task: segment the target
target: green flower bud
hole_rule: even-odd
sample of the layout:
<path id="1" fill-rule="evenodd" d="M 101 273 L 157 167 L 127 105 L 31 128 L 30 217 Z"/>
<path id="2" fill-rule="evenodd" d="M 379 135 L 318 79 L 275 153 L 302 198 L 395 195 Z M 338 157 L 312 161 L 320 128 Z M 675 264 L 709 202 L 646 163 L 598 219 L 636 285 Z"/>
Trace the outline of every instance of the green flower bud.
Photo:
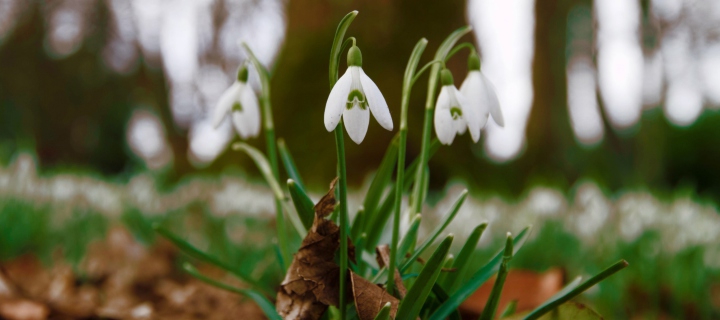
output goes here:
<path id="1" fill-rule="evenodd" d="M 441 82 L 443 86 L 452 85 L 454 84 L 454 82 L 452 74 L 449 70 L 445 69 L 442 69 L 440 76 L 441 78 Z"/>
<path id="2" fill-rule="evenodd" d="M 239 69 L 237 75 L 237 80 L 242 83 L 246 83 L 248 79 L 248 70 L 246 65 L 244 63 Z"/>
<path id="3" fill-rule="evenodd" d="M 471 71 L 476 70 L 480 71 L 480 59 L 478 55 L 473 51 L 469 56 L 468 59 L 468 69 Z"/>
<path id="4" fill-rule="evenodd" d="M 350 66 L 356 66 L 361 67 L 362 65 L 362 55 L 360 50 L 357 46 L 353 46 L 349 49 L 347 57 L 347 65 Z"/>

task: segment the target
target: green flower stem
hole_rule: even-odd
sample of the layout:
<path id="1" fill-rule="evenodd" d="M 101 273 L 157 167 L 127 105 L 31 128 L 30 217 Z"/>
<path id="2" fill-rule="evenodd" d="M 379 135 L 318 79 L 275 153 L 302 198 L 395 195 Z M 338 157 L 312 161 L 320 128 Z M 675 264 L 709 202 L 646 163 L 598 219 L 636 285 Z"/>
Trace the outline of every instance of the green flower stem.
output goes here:
<path id="1" fill-rule="evenodd" d="M 391 245 L 390 260 L 388 268 L 388 278 L 386 286 L 389 293 L 393 295 L 395 270 L 397 262 L 397 250 L 399 238 L 399 234 L 401 210 L 401 201 L 403 193 L 403 187 L 405 163 L 407 134 L 407 115 L 412 86 L 415 73 L 419 60 L 423 53 L 427 44 L 427 40 L 423 38 L 418 42 L 413 50 L 407 65 L 403 82 L 403 91 L 401 103 L 401 113 L 399 133 L 399 141 L 397 171 L 393 209 L 394 214 Z"/>
<path id="2" fill-rule="evenodd" d="M 476 52 L 475 46 L 472 43 L 468 42 L 464 42 L 454 47 L 446 56 L 444 61 L 448 61 L 450 58 L 463 49 L 468 48 L 472 53 Z"/>
<path id="3" fill-rule="evenodd" d="M 261 87 L 260 102 L 266 141 L 266 150 L 274 179 L 279 182 L 279 170 L 277 150 L 274 126 L 270 97 L 270 76 L 266 68 L 261 64 L 247 44 L 243 43 L 242 45 L 246 51 L 258 74 L 261 82 Z M 286 233 L 286 229 L 282 203 L 276 198 L 275 202 L 276 216 L 276 227 L 278 240 L 282 256 L 286 261 L 290 261 L 289 244 Z"/>
<path id="4" fill-rule="evenodd" d="M 430 67 L 437 63 L 441 63 L 444 67 L 444 64 L 445 62 L 441 60 L 434 60 L 429 62 L 420 69 L 415 75 L 412 79 L 411 84 L 412 87 L 414 84 L 423 73 Z"/>
<path id="5" fill-rule="evenodd" d="M 435 98 L 441 65 L 434 62 L 432 66 L 428 82 L 428 87 L 426 101 L 426 110 L 423 129 L 420 159 L 419 165 L 417 166 L 415 183 L 413 187 L 410 216 L 421 212 L 424 196 L 421 181 L 424 181 L 425 169 L 429 158 L 430 144 L 430 139 L 432 127 L 432 122 L 435 105 Z M 445 58 L 456 42 L 464 35 L 471 31 L 471 26 L 465 26 L 456 30 L 445 39 L 436 52 L 434 60 L 438 60 L 445 61 Z"/>
<path id="6" fill-rule="evenodd" d="M 340 230 L 340 266 L 339 303 L 338 307 L 341 320 L 346 320 L 346 287 L 348 263 L 348 250 L 347 236 L 348 228 L 347 195 L 347 186 L 344 144 L 344 126 L 341 120 L 335 129 L 335 135 L 338 165 L 338 174 L 339 180 L 336 185 L 338 195 L 340 220 L 339 218 Z M 338 25 L 331 50 L 329 69 L 329 82 L 331 91 L 338 78 L 338 68 L 340 56 L 342 51 L 344 35 L 352 22 L 359 12 L 353 11 L 345 16 Z"/>

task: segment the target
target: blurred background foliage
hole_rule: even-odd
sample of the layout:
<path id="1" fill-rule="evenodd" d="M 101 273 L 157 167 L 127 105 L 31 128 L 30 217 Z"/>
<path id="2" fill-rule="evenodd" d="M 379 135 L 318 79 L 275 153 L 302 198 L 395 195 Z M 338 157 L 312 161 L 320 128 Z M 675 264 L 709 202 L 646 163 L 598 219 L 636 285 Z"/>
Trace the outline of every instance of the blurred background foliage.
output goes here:
<path id="1" fill-rule="evenodd" d="M 38 154 L 41 170 L 75 168 L 97 172 L 108 178 L 144 170 L 147 165 L 128 146 L 129 122 L 134 110 L 148 110 L 160 120 L 173 161 L 160 172 L 169 186 L 191 173 L 217 174 L 229 165 L 247 167 L 249 160 L 227 151 L 210 163 L 198 163 L 189 156 L 188 126 L 174 116 L 168 92 L 174 81 L 166 78 L 170 67 L 157 62 L 158 56 L 136 54 L 130 68 L 116 73 L 102 54 L 116 35 L 111 12 L 116 1 L 87 1 L 81 40 L 72 50 L 59 55 L 53 47 L 52 12 L 63 3 L 29 2 L 16 6 L 11 29 L 4 32 L 0 54 L 0 156 L 5 164 L 21 149 Z M 578 34 L 591 37 L 585 41 L 592 43 L 593 32 L 582 31 L 578 25 L 593 26 L 593 14 L 577 14 L 577 8 L 589 11 L 593 4 L 588 1 L 537 1 L 534 8 L 535 25 L 532 70 L 534 96 L 525 135 L 528 139 L 517 157 L 499 162 L 489 159 L 481 143 L 474 145 L 466 137 L 441 152 L 431 160 L 432 186 L 438 189 L 454 177 L 462 177 L 473 191 L 516 198 L 531 185 L 547 185 L 567 191 L 580 179 L 589 178 L 612 191 L 630 188 L 647 188 L 663 195 L 678 189 L 689 190 L 703 198 L 720 201 L 720 113 L 714 109 L 703 111 L 691 126 L 676 126 L 663 115 L 663 101 L 644 110 L 638 122 L 627 128 L 616 129 L 606 115 L 603 119 L 604 135 L 599 143 L 587 147 L 574 138 L 568 113 L 566 68 Z M 430 39 L 430 51 L 447 33 L 468 22 L 465 1 L 298 1 L 281 2 L 287 25 L 282 47 L 273 65 L 272 96 L 278 137 L 285 138 L 309 184 L 320 189 L 334 174 L 333 136 L 325 132 L 320 121 L 328 91 L 326 68 L 329 44 L 338 17 L 352 9 L 359 9 L 361 18 L 351 31 L 363 49 L 366 72 L 373 77 L 383 91 L 396 122 L 399 116 L 401 78 L 410 49 L 420 36 Z M 375 168 L 392 136 L 373 122 L 364 145 L 348 147 L 349 182 L 356 186 Z M 418 155 L 426 81 L 420 81 L 410 103 L 408 161 Z M 639 6 L 643 18 L 640 30 L 646 47 L 656 46 L 663 33 L 653 15 L 651 1 L 641 1 Z M 199 60 L 224 67 L 228 82 L 236 65 L 212 52 L 221 46 L 217 35 Z M 230 8 L 224 1 L 212 1 L 211 11 L 217 30 L 228 17 L 221 12 Z M 448 64 L 458 81 L 465 76 L 465 56 L 460 54 Z M 214 105 L 210 101 L 198 107 L 203 115 Z M 171 20 L 173 7 L 162 8 Z M 245 5 L 252 15 L 253 1 Z M 251 142 L 260 146 L 260 139 Z"/>
<path id="2" fill-rule="evenodd" d="M 277 135 L 285 140 L 308 186 L 319 195 L 335 175 L 333 135 L 326 132 L 321 121 L 328 92 L 327 59 L 337 21 L 351 9 L 361 12 L 348 34 L 357 38 L 364 57 L 364 70 L 380 86 L 397 124 L 403 71 L 412 47 L 421 36 L 430 40 L 423 62 L 429 61 L 436 46 L 448 33 L 465 24 L 472 23 L 478 35 L 464 38 L 478 46 L 490 78 L 498 87 L 508 126 L 504 129 L 492 127 L 477 145 L 464 135 L 449 147 L 443 147 L 430 161 L 431 202 L 439 204 L 427 214 L 442 212 L 443 199 L 459 180 L 470 189 L 472 197 L 454 229 L 463 237 L 462 221 L 490 220 L 492 239 L 536 221 L 535 237 L 513 262 L 513 267 L 543 271 L 556 265 L 565 268 L 567 275 L 590 274 L 622 257 L 632 266 L 585 296 L 610 320 L 642 315 L 651 318 L 718 318 L 720 252 L 711 229 L 719 225 L 716 206 L 720 199 L 720 77 L 720 23 L 720 6 L 714 0 L 564 0 L 468 1 L 366 0 L 361 1 L 269 0 L 75 0 L 47 1 L 1 0 L 0 5 L 0 163 L 0 261 L 33 250 L 51 260 L 52 246 L 61 244 L 72 262 L 80 259 L 86 243 L 99 237 L 109 225 L 103 216 L 119 217 L 139 239 L 150 242 L 153 236 L 147 224 L 161 220 L 211 252 L 234 262 L 248 255 L 261 262 L 268 255 L 271 239 L 258 240 L 271 222 L 256 217 L 273 209 L 270 191 L 259 186 L 260 176 L 249 158 L 225 149 L 234 138 L 228 122 L 214 132 L 205 120 L 245 56 L 236 42 L 245 40 L 272 69 L 272 99 Z M 376 168 L 393 136 L 372 120 L 363 145 L 346 144 L 350 191 L 361 189 Z M 426 82 L 423 78 L 415 87 L 409 112 L 408 162 L 419 154 Z M 610 41 L 629 38 L 635 48 L 607 61 L 601 49 Z M 525 91 L 497 63 L 523 66 L 530 93 Z M 459 83 L 466 73 L 465 52 L 447 63 Z M 477 254 L 477 264 L 493 253 L 488 238 Z M 520 149 L 498 157 L 497 148 L 520 141 Z M 578 121 L 571 112 L 578 100 L 589 121 Z M 500 130 L 517 133 L 513 141 L 496 138 L 493 146 L 488 137 L 509 137 Z M 488 11 L 501 17 L 488 25 L 482 22 Z M 579 191 L 589 182 L 598 189 L 587 195 Z M 617 118 L 631 108 L 637 119 Z M 618 97 L 635 97 L 634 103 L 618 103 Z M 262 137 L 248 142 L 264 150 Z M 502 25 L 504 20 L 526 21 L 522 24 Z M 514 97 L 528 97 L 526 109 Z M 20 154 L 35 154 L 37 173 L 33 161 Z M 524 47 L 528 50 L 520 59 L 516 53 Z M 517 29 L 527 28 L 527 39 Z M 648 228 L 628 232 L 622 228 Z"/>

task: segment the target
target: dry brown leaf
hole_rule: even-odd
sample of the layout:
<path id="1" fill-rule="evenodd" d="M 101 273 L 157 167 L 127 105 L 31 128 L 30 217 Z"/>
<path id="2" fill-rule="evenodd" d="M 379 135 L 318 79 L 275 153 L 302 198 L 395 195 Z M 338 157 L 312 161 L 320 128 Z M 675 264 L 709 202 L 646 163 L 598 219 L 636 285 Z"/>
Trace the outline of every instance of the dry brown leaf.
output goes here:
<path id="1" fill-rule="evenodd" d="M 376 259 L 378 263 L 381 268 L 389 265 L 390 257 L 390 250 L 389 245 L 385 244 L 376 247 Z M 398 290 L 398 294 L 402 300 L 405 296 L 407 292 L 402 281 L 402 277 L 396 267 L 395 272 L 394 280 L 395 286 Z"/>
<path id="2" fill-rule="evenodd" d="M 503 310 L 511 300 L 517 300 L 517 305 L 516 310 L 520 312 L 534 309 L 562 289 L 564 274 L 563 269 L 555 268 L 542 273 L 530 271 L 513 269 L 509 271 L 502 292 L 498 306 L 498 310 Z M 484 307 L 490 295 L 496 279 L 491 279 L 485 283 L 465 301 L 460 305 L 460 310 L 465 313 L 479 315 Z"/>
<path id="3" fill-rule="evenodd" d="M 319 319 L 325 311 L 329 305 L 338 305 L 339 301 L 338 293 L 339 287 L 339 267 L 333 262 L 335 253 L 339 246 L 339 228 L 331 221 L 323 219 L 334 211 L 336 178 L 332 183 L 329 191 L 315 206 L 315 216 L 313 224 L 295 256 L 278 293 L 276 307 L 279 314 L 285 319 Z"/>
<path id="4" fill-rule="evenodd" d="M 0 318 L 11 320 L 42 320 L 47 318 L 50 312 L 50 311 L 46 305 L 31 300 L 23 299 L 0 299 Z"/>
<path id="5" fill-rule="evenodd" d="M 370 320 L 374 319 L 381 309 L 387 302 L 391 302 L 391 318 L 394 318 L 399 305 L 399 300 L 380 287 L 373 283 L 352 272 L 351 273 L 352 288 L 356 309 L 360 320 Z"/>

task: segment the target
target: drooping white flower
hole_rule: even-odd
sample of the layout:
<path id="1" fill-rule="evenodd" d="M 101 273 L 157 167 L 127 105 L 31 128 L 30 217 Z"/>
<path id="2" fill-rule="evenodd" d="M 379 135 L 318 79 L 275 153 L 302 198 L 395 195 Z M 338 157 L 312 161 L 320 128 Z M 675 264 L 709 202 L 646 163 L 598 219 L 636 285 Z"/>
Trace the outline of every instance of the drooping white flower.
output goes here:
<path id="1" fill-rule="evenodd" d="M 246 139 L 258 136 L 260 132 L 261 125 L 260 113 L 257 96 L 251 86 L 247 84 L 248 73 L 247 68 L 243 66 L 239 71 L 237 80 L 222 94 L 213 112 L 212 123 L 216 129 L 229 113 L 231 116 L 232 122 L 237 132 L 242 139 Z"/>
<path id="2" fill-rule="evenodd" d="M 468 60 L 468 64 L 469 72 L 466 78 L 463 82 L 460 88 L 460 92 L 467 98 L 472 108 L 476 109 L 481 117 L 481 127 L 482 129 L 485 125 L 490 115 L 493 119 L 499 126 L 504 127 L 504 119 L 494 87 L 490 81 L 484 76 L 480 70 L 480 64 L 479 59 L 475 53 L 471 53 Z"/>
<path id="3" fill-rule="evenodd" d="M 482 122 L 480 113 L 454 85 L 452 75 L 449 70 L 443 69 L 441 72 L 442 87 L 436 103 L 434 115 L 434 123 L 436 134 L 441 144 L 450 145 L 457 134 L 462 134 L 468 129 L 474 142 L 479 140 Z"/>
<path id="4" fill-rule="evenodd" d="M 360 144 L 363 140 L 367 132 L 371 112 L 382 127 L 388 130 L 393 130 L 392 120 L 387 103 L 376 84 L 362 71 L 362 56 L 358 47 L 352 46 L 348 53 L 348 68 L 344 75 L 338 79 L 331 91 L 326 104 L 324 115 L 325 128 L 330 132 L 334 130 L 342 118 L 349 136 L 355 143 Z"/>

